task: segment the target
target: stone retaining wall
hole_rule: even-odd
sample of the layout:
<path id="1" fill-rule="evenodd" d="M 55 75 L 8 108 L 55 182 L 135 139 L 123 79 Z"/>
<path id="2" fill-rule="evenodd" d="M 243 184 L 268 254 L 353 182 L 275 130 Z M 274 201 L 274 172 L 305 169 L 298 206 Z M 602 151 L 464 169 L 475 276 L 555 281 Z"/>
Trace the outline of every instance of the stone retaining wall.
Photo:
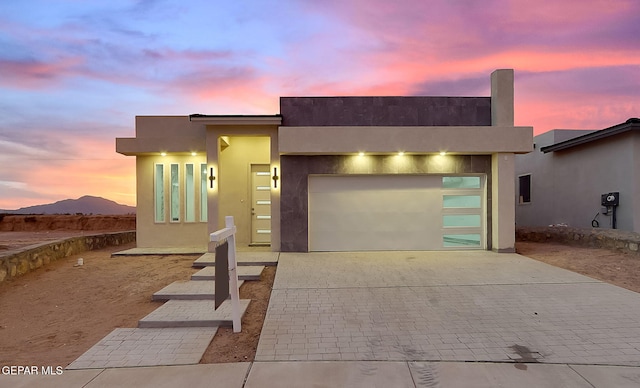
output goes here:
<path id="1" fill-rule="evenodd" d="M 4 252 L 0 257 L 0 282 L 19 276 L 46 265 L 53 261 L 86 251 L 100 249 L 109 246 L 114 246 L 121 245 L 136 241 L 136 231 L 128 231 L 126 232 L 117 232 L 104 234 L 75 237 L 62 240 L 34 245 L 22 248 L 14 251 Z"/>
<path id="2" fill-rule="evenodd" d="M 640 234 L 632 232 L 609 229 L 585 229 L 557 226 L 552 226 L 548 227 L 516 227 L 516 240 L 521 241 L 544 242 L 555 242 L 565 244 L 609 249 L 637 254 L 640 254 L 639 248 L 640 244 Z"/>

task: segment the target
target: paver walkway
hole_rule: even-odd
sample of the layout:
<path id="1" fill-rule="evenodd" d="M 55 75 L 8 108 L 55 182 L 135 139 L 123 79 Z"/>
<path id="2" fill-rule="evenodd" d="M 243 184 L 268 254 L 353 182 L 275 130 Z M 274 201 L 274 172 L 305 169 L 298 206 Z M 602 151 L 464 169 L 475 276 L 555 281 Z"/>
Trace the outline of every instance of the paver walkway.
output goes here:
<path id="1" fill-rule="evenodd" d="M 116 329 L 91 348 L 67 367 L 67 369 L 81 369 L 127 367 L 167 365 L 197 364 L 217 331 L 217 327 L 212 328 L 184 328 L 152 329 L 122 328 Z"/>
<path id="2" fill-rule="evenodd" d="M 84 369 L 193 364 L 198 363 L 216 333 L 219 326 L 233 324 L 231 300 L 226 300 L 216 311 L 214 304 L 215 281 L 204 280 L 175 281 L 153 295 L 153 300 L 169 300 L 161 306 L 140 320 L 137 328 L 122 328 L 116 329 L 82 355 L 66 368 L 69 369 Z M 240 300 L 240 315 L 243 316 L 251 300 Z M 263 252 L 256 252 L 253 256 L 257 256 Z M 238 288 L 244 282 L 239 281 Z"/>
<path id="3" fill-rule="evenodd" d="M 372 252 L 368 253 L 337 253 L 281 254 L 276 278 L 256 355 L 257 361 L 316 360 L 454 361 L 529 362 L 640 366 L 640 295 L 636 293 L 514 254 L 498 254 L 490 252 Z"/>

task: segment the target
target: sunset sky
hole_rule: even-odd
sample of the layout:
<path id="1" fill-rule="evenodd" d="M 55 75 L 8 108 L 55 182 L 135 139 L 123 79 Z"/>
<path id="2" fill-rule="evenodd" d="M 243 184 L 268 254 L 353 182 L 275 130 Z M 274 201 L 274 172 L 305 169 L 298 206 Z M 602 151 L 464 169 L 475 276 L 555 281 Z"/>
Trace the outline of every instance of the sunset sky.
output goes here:
<path id="1" fill-rule="evenodd" d="M 498 68 L 515 68 L 515 125 L 532 125 L 536 135 L 554 128 L 600 129 L 640 116 L 640 0 L 159 0 L 1 0 L 0 5 L 0 209 L 12 209 L 86 195 L 101 196 L 127 205 L 135 205 L 135 158 L 115 153 L 115 137 L 134 137 L 135 115 L 242 114 L 278 114 L 278 96 L 385 95 L 490 95 L 489 73 Z"/>

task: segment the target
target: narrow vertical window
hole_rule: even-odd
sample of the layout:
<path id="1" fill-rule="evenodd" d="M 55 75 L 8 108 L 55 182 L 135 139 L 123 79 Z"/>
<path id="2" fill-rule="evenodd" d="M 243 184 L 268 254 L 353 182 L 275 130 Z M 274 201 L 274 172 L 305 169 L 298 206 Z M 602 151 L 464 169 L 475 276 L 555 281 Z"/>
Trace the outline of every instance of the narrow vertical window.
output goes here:
<path id="1" fill-rule="evenodd" d="M 188 222 L 196 222 L 195 207 L 195 173 L 193 164 L 185 164 L 185 221 Z"/>
<path id="2" fill-rule="evenodd" d="M 171 164 L 170 181 L 171 185 L 170 192 L 170 216 L 172 222 L 180 222 L 180 211 L 179 178 L 179 164 Z"/>
<path id="3" fill-rule="evenodd" d="M 165 222 L 165 207 L 164 184 L 164 165 L 160 164 L 155 164 L 155 181 L 154 194 L 155 222 Z"/>
<path id="4" fill-rule="evenodd" d="M 531 175 L 530 174 L 526 175 L 518 176 L 519 182 L 519 204 L 525 204 L 531 202 Z"/>
<path id="5" fill-rule="evenodd" d="M 208 215 L 207 206 L 207 183 L 208 179 L 207 170 L 207 164 L 201 164 L 200 167 L 200 221 L 207 222 L 207 213 Z"/>

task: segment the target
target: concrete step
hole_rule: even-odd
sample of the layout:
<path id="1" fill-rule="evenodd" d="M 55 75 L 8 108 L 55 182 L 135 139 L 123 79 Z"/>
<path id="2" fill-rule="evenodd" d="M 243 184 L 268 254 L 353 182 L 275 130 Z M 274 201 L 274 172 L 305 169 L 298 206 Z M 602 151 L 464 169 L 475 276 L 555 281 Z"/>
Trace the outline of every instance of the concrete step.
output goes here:
<path id="1" fill-rule="evenodd" d="M 176 281 L 170 284 L 152 295 L 152 300 L 214 300 L 215 296 L 215 281 Z M 241 279 L 238 283 L 238 288 L 244 283 Z"/>
<path id="2" fill-rule="evenodd" d="M 277 265 L 280 252 L 263 252 L 259 251 L 255 252 L 245 251 L 237 252 L 236 262 L 238 266 L 255 266 L 259 265 L 266 266 L 273 266 Z M 209 251 L 193 262 L 193 267 L 198 268 L 202 268 L 210 266 L 215 266 L 215 253 Z"/>
<path id="3" fill-rule="evenodd" d="M 170 300 L 139 321 L 138 326 L 140 328 L 199 327 L 233 326 L 231 299 L 224 301 L 217 311 L 214 308 L 214 300 Z M 240 302 L 241 317 L 243 316 L 251 300 L 243 299 Z"/>
<path id="4" fill-rule="evenodd" d="M 265 267 L 265 266 L 237 266 L 238 280 L 260 280 L 261 274 Z M 191 280 L 196 281 L 210 281 L 215 280 L 215 266 L 208 266 L 199 271 L 191 276 Z"/>

